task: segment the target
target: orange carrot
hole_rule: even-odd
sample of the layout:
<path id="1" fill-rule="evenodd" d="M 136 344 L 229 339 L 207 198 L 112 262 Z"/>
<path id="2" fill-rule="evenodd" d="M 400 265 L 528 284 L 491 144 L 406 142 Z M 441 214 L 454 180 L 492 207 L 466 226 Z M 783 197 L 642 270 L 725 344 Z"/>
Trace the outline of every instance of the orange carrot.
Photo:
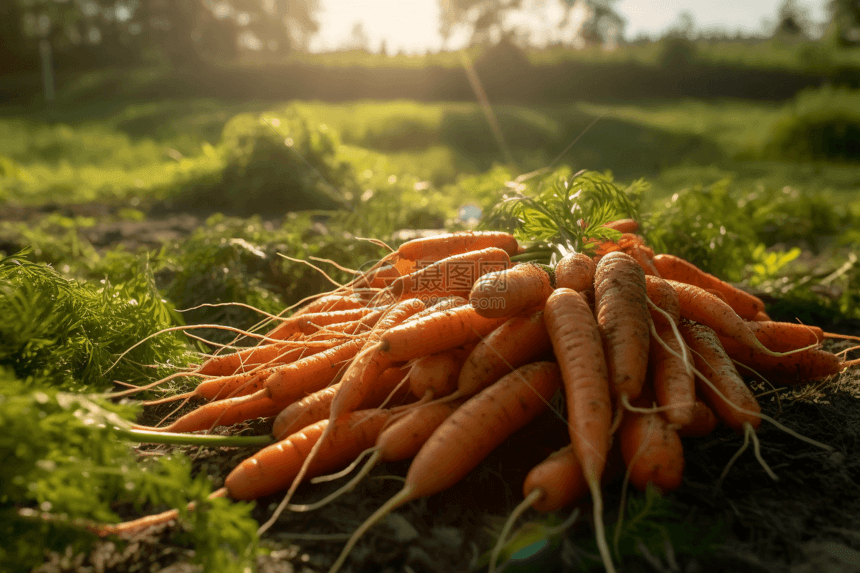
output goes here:
<path id="1" fill-rule="evenodd" d="M 477 341 L 503 323 L 504 319 L 481 317 L 471 305 L 467 305 L 435 313 L 414 321 L 391 328 L 382 334 L 380 341 L 380 351 L 388 358 L 395 361 L 408 361 L 425 355 L 443 351 Z"/>
<path id="2" fill-rule="evenodd" d="M 259 365 L 247 372 L 203 381 L 191 392 L 187 396 L 199 397 L 209 400 L 214 400 L 250 394 L 259 390 L 267 378 L 285 368 L 300 369 L 315 362 L 311 357 L 330 350 L 345 343 L 343 341 L 333 339 L 326 341 L 305 342 L 300 346 L 287 347 L 282 345 L 280 354 L 267 363 L 267 368 Z M 187 395 L 181 395 L 169 398 L 173 400 Z"/>
<path id="3" fill-rule="evenodd" d="M 668 314 L 669 318 L 654 309 L 650 310 L 654 328 L 650 345 L 650 364 L 655 397 L 659 406 L 666 408 L 663 412 L 664 416 L 670 423 L 684 426 L 692 422 L 695 396 L 695 384 L 692 370 L 684 360 L 686 348 L 683 341 L 676 336 L 669 319 L 677 323 L 680 313 L 677 293 L 667 282 L 655 277 L 647 276 L 646 280 L 649 299 L 660 309 Z"/>
<path id="4" fill-rule="evenodd" d="M 761 422 L 759 404 L 738 373 L 713 330 L 703 325 L 687 320 L 682 320 L 679 324 L 679 329 L 687 345 L 694 353 L 695 367 L 714 387 L 697 378 L 696 383 L 697 392 L 714 411 L 718 418 L 731 428 L 741 432 L 745 423 L 751 424 L 753 429 L 757 429 Z M 718 396 L 717 391 L 721 393 L 723 397 Z"/>
<path id="5" fill-rule="evenodd" d="M 509 532 L 517 518 L 529 507 L 545 512 L 558 510 L 584 497 L 589 490 L 580 465 L 572 446 L 568 445 L 552 454 L 545 460 L 531 470 L 525 480 L 523 487 L 524 500 L 514 509 L 505 524 L 490 557 L 489 573 L 494 573 L 499 555 L 506 542 Z M 578 510 L 568 518 L 571 522 L 577 518 Z"/>
<path id="6" fill-rule="evenodd" d="M 769 354 L 780 354 L 768 350 L 758 339 L 749 327 L 752 322 L 744 321 L 729 305 L 717 297 L 696 286 L 671 280 L 666 280 L 678 293 L 681 312 L 682 317 L 707 326 L 722 337 L 731 338 L 743 344 Z"/>
<path id="7" fill-rule="evenodd" d="M 588 480 L 599 480 L 606 461 L 610 436 L 609 431 L 612 415 L 607 368 L 597 324 L 581 296 L 572 289 L 558 289 L 548 298 L 544 313 L 544 319 L 561 371 L 565 387 L 571 441 Z"/>
<path id="8" fill-rule="evenodd" d="M 768 349 L 779 352 L 795 350 L 820 343 L 825 339 L 826 335 L 821 328 L 795 323 L 768 321 L 748 321 L 747 326 L 763 344 Z"/>
<path id="9" fill-rule="evenodd" d="M 160 432 L 179 433 L 209 430 L 217 425 L 228 426 L 251 419 L 275 416 L 283 409 L 284 404 L 265 397 L 259 397 L 249 401 L 247 395 L 208 403 L 197 408 L 182 416 L 168 426 L 156 428 L 135 425 L 133 428 Z"/>
<path id="10" fill-rule="evenodd" d="M 598 547 L 605 568 L 611 573 L 614 569 L 603 529 L 602 502 L 600 479 L 605 466 L 610 443 L 610 428 L 612 412 L 609 376 L 599 328 L 586 302 L 577 292 L 570 289 L 562 288 L 556 290 L 547 300 L 544 310 L 544 318 L 561 371 L 564 384 L 571 441 L 592 496 L 594 521 Z M 597 275 L 601 275 L 601 267 L 598 263 Z M 644 297 L 644 277 L 641 284 Z"/>
<path id="11" fill-rule="evenodd" d="M 291 316 L 293 317 L 311 313 L 330 312 L 363 308 L 367 306 L 372 297 L 371 293 L 335 293 L 318 298 L 302 307 Z"/>
<path id="12" fill-rule="evenodd" d="M 680 319 L 680 306 L 678 294 L 672 286 L 666 281 L 660 278 L 653 276 L 646 276 L 646 291 L 648 299 L 656 306 L 665 312 L 676 322 Z M 665 324 L 665 317 L 651 308 L 650 312 L 653 319 Z M 658 316 L 662 318 L 657 319 Z"/>
<path id="13" fill-rule="evenodd" d="M 309 511 L 319 508 L 355 487 L 372 469 L 378 462 L 395 462 L 415 457 L 423 446 L 441 424 L 462 404 L 463 400 L 448 402 L 437 402 L 418 405 L 396 418 L 392 417 L 388 425 L 384 427 L 373 447 L 364 452 L 370 453 L 370 457 L 360 471 L 346 484 L 325 498 L 312 504 L 291 507 L 292 510 Z"/>
<path id="14" fill-rule="evenodd" d="M 789 355 L 778 357 L 770 356 L 740 344 L 731 339 L 719 338 L 729 357 L 739 363 L 738 368 L 744 371 L 774 378 L 771 382 L 783 385 L 797 385 L 813 379 L 823 378 L 837 374 L 852 363 L 845 362 L 833 353 L 817 348 L 809 348 Z"/>
<path id="15" fill-rule="evenodd" d="M 580 253 L 571 253 L 562 258 L 555 268 L 556 288 L 569 288 L 579 292 L 587 290 L 594 290 L 593 282 L 596 265 L 592 258 L 587 255 Z"/>
<path id="16" fill-rule="evenodd" d="M 510 317 L 527 310 L 542 307 L 546 299 L 553 291 L 554 280 L 547 268 L 537 264 L 518 264 L 513 267 L 485 274 L 472 287 L 470 295 L 470 303 L 481 316 L 489 318 Z"/>
<path id="17" fill-rule="evenodd" d="M 342 565 L 355 543 L 364 532 L 390 511 L 406 502 L 442 491 L 459 481 L 506 438 L 547 409 L 547 402 L 559 387 L 559 372 L 556 364 L 545 362 L 526 365 L 509 374 L 463 404 L 440 425 L 416 455 L 406 476 L 404 488 L 381 507 L 357 529 L 330 570 L 333 573 Z"/>
<path id="18" fill-rule="evenodd" d="M 411 274 L 400 277 L 391 283 L 390 290 L 395 297 L 421 296 L 423 298 L 430 296 L 466 296 L 480 276 L 490 271 L 507 268 L 510 264 L 509 254 L 496 246 L 450 256 L 429 265 L 421 266 Z"/>
<path id="19" fill-rule="evenodd" d="M 226 477 L 225 484 L 231 498 L 238 500 L 251 500 L 275 493 L 288 487 L 298 474 L 310 451 L 326 431 L 328 437 L 319 450 L 319 454 L 305 472 L 308 477 L 321 475 L 345 466 L 357 455 L 374 444 L 382 427 L 390 419 L 391 411 L 374 409 L 354 412 L 338 418 L 333 422 L 322 420 L 302 430 L 275 444 L 268 446 L 242 462 Z"/>
<path id="20" fill-rule="evenodd" d="M 417 360 L 413 365 L 409 374 L 409 387 L 412 394 L 421 399 L 429 392 L 431 397 L 439 397 L 449 395 L 457 389 L 457 376 L 462 363 L 455 349 L 428 355 Z"/>
<path id="21" fill-rule="evenodd" d="M 693 420 L 688 424 L 678 429 L 679 436 L 684 437 L 703 437 L 709 435 L 716 428 L 718 421 L 716 415 L 702 400 L 696 399 L 693 411 Z"/>
<path id="22" fill-rule="evenodd" d="M 763 302 L 757 297 L 739 289 L 704 271 L 685 260 L 675 256 L 666 254 L 654 256 L 653 262 L 663 278 L 697 286 L 704 289 L 714 289 L 721 292 L 729 304 L 738 315 L 747 320 L 753 320 L 757 313 L 765 311 Z"/>
<path id="23" fill-rule="evenodd" d="M 325 351 L 302 360 L 298 362 L 276 370 L 264 381 L 264 389 L 260 392 L 265 392 L 267 396 L 280 403 L 288 404 L 308 394 L 316 391 L 330 384 L 343 369 L 344 363 L 352 359 L 364 345 L 366 340 L 362 338 L 349 341 Z"/>
<path id="24" fill-rule="evenodd" d="M 444 234 L 412 240 L 401 245 L 395 253 L 400 259 L 408 259 L 413 261 L 430 262 L 437 261 L 452 255 L 494 247 L 502 249 L 512 256 L 518 254 L 519 246 L 515 238 L 508 233 L 489 231 Z"/>
<path id="25" fill-rule="evenodd" d="M 373 383 L 382 372 L 393 364 L 396 360 L 380 351 L 382 345 L 378 341 L 381 333 L 386 334 L 411 316 L 424 309 L 424 305 L 419 299 L 410 299 L 396 304 L 376 326 L 377 332 L 371 334 L 360 352 L 351 363 L 341 380 L 340 388 L 331 401 L 329 419 L 333 422 L 342 415 L 355 410 L 368 394 Z M 270 518 L 260 529 L 260 534 L 270 527 L 287 505 L 306 472 L 314 460 L 321 445 L 325 445 L 328 435 L 327 428 L 311 450 L 281 503 Z"/>
<path id="26" fill-rule="evenodd" d="M 555 511 L 571 504 L 588 494 L 588 487 L 583 472 L 572 445 L 572 443 L 555 452 L 529 472 L 523 485 L 523 495 L 527 498 L 536 490 L 540 490 L 540 495 L 530 506 L 538 511 L 547 512 Z"/>
<path id="27" fill-rule="evenodd" d="M 363 307 L 353 309 L 316 313 L 306 313 L 298 316 L 294 315 L 286 319 L 266 335 L 269 338 L 284 340 L 295 334 L 309 334 L 317 331 L 322 326 L 355 321 L 367 317 L 367 321 L 374 321 L 379 319 L 379 315 L 383 309 L 379 309 L 371 307 Z"/>
<path id="28" fill-rule="evenodd" d="M 620 231 L 622 233 L 635 233 L 639 228 L 639 224 L 634 219 L 626 218 L 606 223 L 601 226 Z"/>
<path id="29" fill-rule="evenodd" d="M 459 373 L 457 395 L 470 396 L 482 390 L 512 370 L 537 359 L 551 351 L 552 347 L 544 320 L 542 311 L 520 314 L 511 318 L 491 332 L 478 343 L 467 358 Z"/>
<path id="30" fill-rule="evenodd" d="M 640 491 L 644 491 L 648 483 L 652 483 L 664 492 L 676 489 L 681 485 L 684 466 L 683 447 L 678 433 L 669 427 L 668 423 L 657 413 L 627 412 L 619 429 L 619 440 L 622 454 L 630 476 L 631 483 Z M 646 400 L 638 400 L 637 406 L 647 406 Z"/>
<path id="31" fill-rule="evenodd" d="M 646 374 L 650 335 L 645 276 L 641 268 L 631 256 L 616 251 L 603 257 L 597 265 L 595 276 L 596 315 L 607 360 L 612 395 L 619 398 L 626 394 L 631 401 L 640 395 Z"/>
<path id="32" fill-rule="evenodd" d="M 278 414 L 273 424 L 272 435 L 277 439 L 282 439 L 313 423 L 330 417 L 330 407 L 332 399 L 340 388 L 339 383 L 327 387 L 289 405 Z M 409 367 L 391 367 L 381 374 L 375 383 L 371 385 L 370 390 L 360 404 L 358 409 L 376 408 L 391 395 L 391 403 L 400 404 L 409 394 L 408 384 L 404 383 L 409 373 Z"/>

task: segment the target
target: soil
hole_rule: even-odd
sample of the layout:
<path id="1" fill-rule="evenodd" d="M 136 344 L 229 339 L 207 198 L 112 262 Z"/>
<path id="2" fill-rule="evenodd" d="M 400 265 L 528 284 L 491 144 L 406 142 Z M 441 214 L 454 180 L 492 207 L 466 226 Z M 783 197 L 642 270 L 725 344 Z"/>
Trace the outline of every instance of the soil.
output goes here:
<path id="1" fill-rule="evenodd" d="M 780 479 L 773 482 L 749 449 L 739 456 L 723 480 L 720 476 L 744 439 L 722 427 L 706 438 L 684 439 L 686 468 L 683 485 L 647 511 L 623 539 L 617 564 L 624 573 L 662 571 L 696 573 L 712 571 L 809 573 L 818 572 L 860 572 L 860 368 L 856 367 L 834 378 L 762 398 L 763 410 L 794 431 L 831 447 L 830 451 L 800 440 L 764 422 L 760 430 L 761 456 Z M 505 519 L 522 498 L 521 485 L 528 470 L 562 444 L 567 429 L 549 413 L 513 436 L 453 489 L 405 505 L 369 531 L 354 548 L 342 571 L 436 573 L 477 570 L 481 556 L 491 549 Z M 260 541 L 263 551 L 256 562 L 259 573 L 308 573 L 326 571 L 338 555 L 346 538 L 377 508 L 401 488 L 400 482 L 392 477 L 405 475 L 409 462 L 379 465 L 355 490 L 314 513 L 284 513 Z M 173 523 L 149 531 L 128 541 L 99 541 L 88 554 L 50 554 L 36 572 L 142 572 L 187 573 L 204 571 L 177 533 L 184 525 Z M 593 541 L 593 529 L 587 517 L 580 517 L 572 527 L 546 536 L 505 567 L 508 572 L 556 570 L 601 570 Z M 116 220 L 87 229 L 88 240 L 97 246 L 149 247 L 182 237 L 201 221 L 193 214 L 173 214 L 144 223 Z M 195 464 L 220 486 L 231 469 L 255 449 L 195 450 Z M 618 518 L 622 484 L 618 479 L 605 487 L 605 520 L 611 531 Z M 327 495 L 343 482 L 301 486 L 295 500 L 312 501 Z M 552 518 L 527 510 L 518 523 L 560 524 L 574 508 L 568 508 Z M 281 496 L 257 500 L 253 516 L 261 523 L 267 520 Z M 259 420 L 219 431 L 267 434 L 271 421 Z M 3 219 L 29 220 L 53 208 L 0 213 Z M 627 494 L 627 507 L 641 510 L 648 497 L 638 491 Z M 860 335 L 860 324 L 819 325 L 853 335 Z M 86 214 L 86 206 L 60 208 L 72 214 Z M 849 343 L 830 343 L 832 351 L 848 347 Z M 590 506 L 581 506 L 581 516 L 590 516 Z"/>

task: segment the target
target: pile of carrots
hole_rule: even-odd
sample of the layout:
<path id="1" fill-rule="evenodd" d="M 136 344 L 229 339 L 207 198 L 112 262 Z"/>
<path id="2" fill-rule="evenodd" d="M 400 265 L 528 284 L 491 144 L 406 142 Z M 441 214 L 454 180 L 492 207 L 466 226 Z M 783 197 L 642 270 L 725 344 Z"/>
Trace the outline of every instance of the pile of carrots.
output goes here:
<path id="1" fill-rule="evenodd" d="M 596 255 L 570 254 L 553 267 L 510 260 L 522 250 L 512 235 L 500 232 L 457 233 L 409 241 L 349 284 L 309 302 L 287 318 L 271 317 L 276 323 L 254 347 L 214 356 L 184 375 L 202 379 L 192 392 L 164 400 L 202 398 L 206 403 L 156 431 L 192 432 L 260 417 L 274 417 L 273 434 L 277 441 L 237 465 L 216 495 L 246 501 L 288 489 L 286 497 L 264 531 L 284 508 L 307 511 L 313 507 L 288 504 L 299 482 L 347 468 L 363 454 L 371 454 L 365 468 L 348 488 L 376 462 L 412 459 L 403 490 L 371 516 L 347 544 L 331 571 L 339 569 L 359 536 L 394 507 L 451 487 L 515 431 L 548 410 L 556 392 L 564 394 L 570 443 L 534 468 L 523 483 L 524 507 L 554 512 L 591 494 L 599 551 L 608 571 L 614 570 L 602 524 L 601 480 L 614 447 L 621 453 L 630 483 L 641 490 L 651 483 L 665 492 L 680 487 L 684 466 L 681 436 L 705 436 L 721 423 L 752 439 L 765 416 L 741 374 L 757 376 L 783 385 L 831 376 L 855 364 L 819 347 L 824 339 L 837 336 L 807 325 L 770 321 L 761 300 L 676 257 L 655 254 L 636 233 L 636 221 L 621 220 L 606 225 L 621 232 L 621 239 L 596 244 Z M 126 535 L 176 516 L 169 513 L 97 529 L 100 534 Z"/>

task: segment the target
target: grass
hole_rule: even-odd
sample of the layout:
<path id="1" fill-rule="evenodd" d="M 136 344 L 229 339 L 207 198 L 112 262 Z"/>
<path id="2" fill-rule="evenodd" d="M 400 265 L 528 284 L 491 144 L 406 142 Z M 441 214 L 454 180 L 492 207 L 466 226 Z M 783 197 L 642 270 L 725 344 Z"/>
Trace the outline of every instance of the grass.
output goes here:
<path id="1" fill-rule="evenodd" d="M 412 174 L 438 188 L 455 182 L 458 177 L 485 173 L 505 155 L 487 129 L 484 115 L 475 104 L 421 104 L 409 101 L 385 102 L 366 101 L 340 105 L 319 103 L 222 105 L 209 99 L 162 103 L 130 103 L 126 108 L 85 119 L 74 109 L 0 119 L 0 156 L 7 160 L 0 198 L 38 205 L 47 201 L 79 202 L 98 200 L 125 201 L 134 197 L 164 199 L 197 179 L 219 174 L 225 164 L 220 130 L 237 113 L 295 109 L 314 121 L 332 127 L 348 146 L 339 150 L 357 173 Z M 505 140 L 521 173 L 544 166 L 556 159 L 574 139 L 580 138 L 559 160 L 560 164 L 611 171 L 621 179 L 649 176 L 659 196 L 691 182 L 711 182 L 729 176 L 749 182 L 776 180 L 795 187 L 813 186 L 839 193 L 854 192 L 859 178 L 854 166 L 820 161 L 807 164 L 756 157 L 770 128 L 780 119 L 779 105 L 736 101 L 665 101 L 636 104 L 578 104 L 530 109 L 504 105 L 495 108 Z"/>

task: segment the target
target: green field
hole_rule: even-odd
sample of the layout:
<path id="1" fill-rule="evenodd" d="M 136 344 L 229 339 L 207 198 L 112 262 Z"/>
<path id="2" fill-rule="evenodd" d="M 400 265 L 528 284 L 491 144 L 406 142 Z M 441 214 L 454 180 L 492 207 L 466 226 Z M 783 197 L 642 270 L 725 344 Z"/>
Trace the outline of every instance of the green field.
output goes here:
<path id="1" fill-rule="evenodd" d="M 116 390 L 112 380 L 141 384 L 195 360 L 233 335 L 224 331 L 195 330 L 211 344 L 172 334 L 150 338 L 113 366 L 118 355 L 163 327 L 214 323 L 250 329 L 261 317 L 248 307 L 198 305 L 236 302 L 271 313 L 332 287 L 325 275 L 294 260 L 316 261 L 334 281 L 345 282 L 351 275 L 330 262 L 357 269 L 378 260 L 386 251 L 362 238 L 373 237 L 394 245 L 414 230 L 471 228 L 460 208 L 476 205 L 486 215 L 512 190 L 547 194 L 583 168 L 613 179 L 639 214 L 645 239 L 658 251 L 677 254 L 764 297 L 773 318 L 800 321 L 856 335 L 860 311 L 860 158 L 851 156 L 851 135 L 859 124 L 856 92 L 816 92 L 792 104 L 735 100 L 573 101 L 564 105 L 492 107 L 492 118 L 476 104 L 401 100 L 341 102 L 143 98 L 138 90 L 151 76 L 138 70 L 112 95 L 116 73 L 89 73 L 66 87 L 54 105 L 0 108 L 0 379 L 0 421 L 5 429 L 0 452 L 18 463 L 0 487 L 0 531 L 10 542 L 0 550 L 0 567 L 23 571 L 90 546 L 78 520 L 111 521 L 195 501 L 207 507 L 190 518 L 193 528 L 155 542 L 212 571 L 228 571 L 293 550 L 287 540 L 257 540 L 253 529 L 271 508 L 204 500 L 213 487 L 206 474 L 222 476 L 241 458 L 235 450 L 198 458 L 190 445 L 175 457 L 159 450 L 143 465 L 125 445 L 128 435 L 111 427 L 120 416 L 131 420 L 141 410 L 97 400 L 83 403 L 70 392 Z M 747 452 L 723 486 L 736 498 L 707 507 L 712 485 L 741 440 L 726 429 L 688 457 L 689 486 L 668 498 L 634 494 L 620 539 L 621 561 L 633 571 L 647 571 L 641 549 L 700 567 L 723 545 L 719 567 L 784 565 L 783 549 L 807 540 L 805 521 L 834 505 L 846 485 L 827 476 L 805 507 L 784 503 L 810 488 L 788 474 L 813 478 L 810 463 L 838 465 L 831 455 L 769 429 L 762 433 L 765 457 L 790 479 L 775 486 Z M 462 543 L 443 558 L 479 563 L 469 544 L 486 557 L 504 516 L 518 501 L 524 461 L 502 477 L 503 460 L 532 448 L 521 436 L 456 489 L 402 512 L 431 541 L 438 526 L 455 530 Z M 846 375 L 841 389 L 786 405 L 813 438 L 834 442 L 826 428 L 856 425 L 857 380 Z M 591 526 L 567 535 L 553 528 L 562 520 L 531 515 L 531 529 L 519 532 L 517 545 L 550 553 L 550 564 L 569 558 L 594 566 Z M 375 479 L 322 515 L 324 524 L 350 530 L 395 490 Z M 850 503 L 828 524 L 815 523 L 816 539 L 852 527 Z M 310 541 L 311 571 L 324 567 L 313 560 L 332 553 L 331 542 Z M 290 525 L 309 532 L 327 530 L 311 517 L 295 514 Z M 445 508 L 474 497 L 487 503 L 487 512 Z M 743 58 L 743 48 L 708 55 L 714 62 Z M 609 524 L 617 517 L 617 491 L 607 501 Z M 404 474 L 405 466 L 392 464 L 371 475 Z M 791 69 L 801 56 L 774 49 Z M 776 417 L 783 403 L 773 400 L 764 408 Z M 147 409 L 149 423 L 171 409 Z M 549 416 L 541 425 L 557 433 L 558 421 Z M 165 391 L 188 389 L 174 380 Z M 91 102 L 79 94 L 105 93 Z"/>

